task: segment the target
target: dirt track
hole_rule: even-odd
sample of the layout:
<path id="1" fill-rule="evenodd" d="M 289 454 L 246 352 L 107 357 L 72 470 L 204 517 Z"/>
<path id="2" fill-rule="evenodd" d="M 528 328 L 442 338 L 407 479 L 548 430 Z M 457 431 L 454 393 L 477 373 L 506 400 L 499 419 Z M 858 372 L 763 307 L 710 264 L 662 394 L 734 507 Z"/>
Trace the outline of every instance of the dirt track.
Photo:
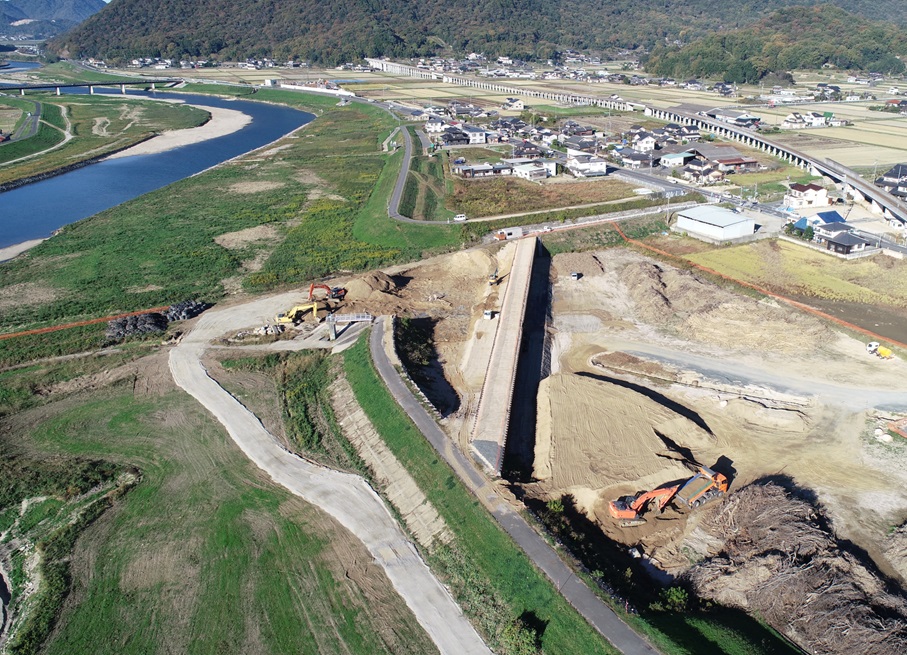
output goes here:
<path id="1" fill-rule="evenodd" d="M 194 328 L 170 354 L 170 369 L 176 383 L 194 397 L 222 423 L 234 441 L 253 462 L 268 473 L 274 481 L 327 512 L 362 540 L 442 654 L 491 654 L 447 591 L 435 578 L 397 526 L 395 520 L 376 493 L 359 477 L 319 467 L 284 450 L 253 414 L 209 377 L 200 360 L 211 341 L 228 332 L 264 324 L 277 312 L 297 302 L 299 293 L 289 293 L 206 313 Z"/>

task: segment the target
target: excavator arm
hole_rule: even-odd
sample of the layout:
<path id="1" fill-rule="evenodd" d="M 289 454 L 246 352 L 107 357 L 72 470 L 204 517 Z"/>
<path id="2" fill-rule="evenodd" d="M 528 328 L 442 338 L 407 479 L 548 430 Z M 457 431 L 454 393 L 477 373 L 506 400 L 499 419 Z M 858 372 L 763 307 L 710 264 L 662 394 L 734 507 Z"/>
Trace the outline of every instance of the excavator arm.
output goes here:
<path id="1" fill-rule="evenodd" d="M 636 496 L 626 496 L 609 503 L 609 511 L 612 517 L 619 520 L 622 527 L 630 527 L 643 524 L 645 520 L 642 516 L 648 509 L 651 503 L 655 503 L 659 511 L 663 511 L 679 490 L 680 486 L 670 486 L 641 493 Z"/>

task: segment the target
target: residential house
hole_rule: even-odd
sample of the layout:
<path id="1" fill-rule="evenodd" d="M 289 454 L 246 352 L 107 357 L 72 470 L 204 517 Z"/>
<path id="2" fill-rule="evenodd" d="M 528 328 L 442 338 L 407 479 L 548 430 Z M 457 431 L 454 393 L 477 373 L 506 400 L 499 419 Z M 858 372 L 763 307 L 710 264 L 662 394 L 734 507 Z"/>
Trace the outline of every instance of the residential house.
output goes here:
<path id="1" fill-rule="evenodd" d="M 706 111 L 706 115 L 717 120 L 739 127 L 745 127 L 750 128 L 759 124 L 761 118 L 750 114 L 743 110 L 719 108 Z"/>
<path id="2" fill-rule="evenodd" d="M 470 141 L 469 135 L 460 129 L 454 127 L 450 127 L 440 134 L 440 138 L 443 146 L 457 146 L 468 145 Z"/>
<path id="3" fill-rule="evenodd" d="M 844 232 L 825 239 L 826 249 L 842 255 L 847 255 L 865 250 L 869 243 L 862 238 L 850 232 Z"/>
<path id="4" fill-rule="evenodd" d="M 523 100 L 519 98 L 507 98 L 505 102 L 501 107 L 503 110 L 514 111 L 522 111 L 526 109 L 525 105 Z"/>
<path id="5" fill-rule="evenodd" d="M 597 156 L 586 154 L 578 154 L 576 155 L 568 156 L 566 162 L 566 167 L 575 177 L 595 177 L 608 175 L 608 164 L 607 160 Z"/>
<path id="6" fill-rule="evenodd" d="M 616 153 L 624 167 L 635 169 L 650 168 L 657 166 L 660 160 L 652 152 L 646 153 L 630 148 L 623 148 Z"/>
<path id="7" fill-rule="evenodd" d="M 849 225 L 842 221 L 843 222 L 836 222 L 822 223 L 814 226 L 814 240 L 819 243 L 823 243 L 827 239 L 835 237 L 842 233 L 850 232 L 851 228 Z"/>
<path id="8" fill-rule="evenodd" d="M 571 120 L 569 120 L 564 123 L 561 130 L 562 134 L 568 137 L 579 136 L 594 136 L 595 132 L 595 128 L 591 126 L 585 126 Z"/>
<path id="9" fill-rule="evenodd" d="M 453 172 L 466 178 L 477 178 L 507 176 L 512 175 L 513 171 L 513 165 L 505 162 L 491 164 L 489 163 L 471 164 L 473 165 L 464 164 L 458 165 L 453 167 Z"/>
<path id="10" fill-rule="evenodd" d="M 447 123 L 439 118 L 435 117 L 432 117 L 427 120 L 424 128 L 427 133 L 432 134 L 439 134 L 444 131 L 445 128 L 448 127 Z"/>
<path id="11" fill-rule="evenodd" d="M 643 152 L 651 152 L 655 150 L 658 145 L 658 141 L 653 134 L 646 132 L 642 132 L 635 135 L 633 141 L 633 148 L 638 151 Z"/>
<path id="12" fill-rule="evenodd" d="M 759 162 L 755 158 L 742 156 L 736 157 L 721 157 L 714 159 L 712 163 L 717 166 L 718 170 L 726 173 L 731 172 L 753 172 L 758 170 Z"/>
<path id="13" fill-rule="evenodd" d="M 661 165 L 668 168 L 675 168 L 684 166 L 695 158 L 695 156 L 692 152 L 687 151 L 672 153 L 661 153 Z"/>
<path id="14" fill-rule="evenodd" d="M 561 141 L 561 143 L 567 150 L 568 157 L 572 155 L 593 154 L 597 153 L 599 145 L 596 139 L 587 137 L 574 136 Z"/>
<path id="15" fill-rule="evenodd" d="M 790 185 L 789 191 L 784 197 L 784 202 L 786 206 L 794 209 L 798 209 L 806 207 L 820 207 L 829 205 L 828 192 L 825 188 L 814 183 L 806 184 L 795 183 Z"/>
<path id="16" fill-rule="evenodd" d="M 513 175 L 527 180 L 534 181 L 544 180 L 556 173 L 556 163 L 539 160 L 527 163 L 514 165 L 513 170 Z"/>
<path id="17" fill-rule="evenodd" d="M 697 184 L 706 185 L 713 184 L 724 179 L 725 175 L 719 170 L 708 160 L 704 158 L 698 157 L 689 161 L 682 171 L 683 178 L 689 181 Z"/>
<path id="18" fill-rule="evenodd" d="M 522 141 L 521 143 L 513 146 L 513 157 L 516 158 L 537 157 L 541 155 L 541 150 L 537 145 L 527 141 Z"/>
<path id="19" fill-rule="evenodd" d="M 875 180 L 875 184 L 887 192 L 900 198 L 907 198 L 907 163 L 901 163 L 894 166 L 880 177 Z"/>
<path id="20" fill-rule="evenodd" d="M 473 145 L 478 144 L 486 144 L 486 132 L 484 128 L 472 125 L 463 125 L 461 129 L 464 133 L 466 133 L 469 139 L 469 144 Z"/>

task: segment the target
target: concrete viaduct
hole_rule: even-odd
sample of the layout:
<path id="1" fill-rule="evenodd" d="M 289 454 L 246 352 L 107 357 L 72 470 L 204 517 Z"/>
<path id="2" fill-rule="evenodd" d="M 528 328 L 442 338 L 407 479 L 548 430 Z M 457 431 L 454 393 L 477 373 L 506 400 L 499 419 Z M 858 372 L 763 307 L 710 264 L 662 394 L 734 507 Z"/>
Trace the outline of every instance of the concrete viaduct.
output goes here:
<path id="1" fill-rule="evenodd" d="M 509 86 L 490 81 L 442 74 L 399 63 L 378 59 L 366 59 L 370 66 L 384 72 L 426 79 L 439 80 L 447 84 L 466 86 L 511 96 L 524 96 L 568 104 L 597 106 L 622 111 L 631 111 L 642 108 L 647 116 L 684 125 L 692 125 L 724 138 L 734 140 L 772 155 L 810 172 L 815 175 L 822 175 L 841 185 L 844 193 L 853 197 L 861 196 L 874 210 L 888 218 L 898 220 L 903 224 L 907 224 L 907 204 L 864 180 L 854 171 L 830 159 L 820 160 L 773 141 L 757 132 L 737 127 L 700 115 L 597 97 Z"/>
<path id="2" fill-rule="evenodd" d="M 155 91 L 157 83 L 165 86 L 179 83 L 183 80 L 177 79 L 165 79 L 147 80 L 119 82 L 121 81 L 78 83 L 50 84 L 6 85 L 0 86 L 0 92 L 5 92 L 18 91 L 21 96 L 25 95 L 27 91 L 44 91 L 54 89 L 57 96 L 61 95 L 61 90 L 68 88 L 88 88 L 91 95 L 95 94 L 95 87 L 102 87 L 119 86 L 122 94 L 126 94 L 126 86 L 146 86 Z"/>
<path id="3" fill-rule="evenodd" d="M 852 197 L 859 195 L 876 211 L 888 218 L 898 220 L 903 224 L 907 224 L 907 204 L 863 179 L 854 171 L 828 158 L 820 160 L 776 142 L 756 132 L 696 114 L 646 107 L 644 111 L 647 116 L 684 125 L 692 125 L 726 139 L 734 140 L 772 155 L 810 172 L 814 175 L 822 175 L 842 185 L 843 193 Z"/>

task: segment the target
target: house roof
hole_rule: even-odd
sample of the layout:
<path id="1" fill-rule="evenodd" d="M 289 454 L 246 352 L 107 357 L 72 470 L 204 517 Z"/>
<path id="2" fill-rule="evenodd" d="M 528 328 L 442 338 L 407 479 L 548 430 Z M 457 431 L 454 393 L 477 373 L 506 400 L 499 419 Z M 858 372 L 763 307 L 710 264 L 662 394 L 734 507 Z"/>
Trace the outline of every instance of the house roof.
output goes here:
<path id="1" fill-rule="evenodd" d="M 842 232 L 846 232 L 850 230 L 850 226 L 843 222 L 833 222 L 831 223 L 827 223 L 817 226 L 817 229 L 833 234 L 837 234 Z"/>
<path id="2" fill-rule="evenodd" d="M 743 155 L 734 148 L 729 146 L 716 146 L 708 144 L 700 144 L 694 146 L 691 150 L 710 160 L 721 158 L 740 157 Z"/>
<path id="3" fill-rule="evenodd" d="M 817 213 L 815 217 L 822 221 L 822 223 L 826 224 L 839 223 L 846 223 L 845 218 L 840 215 L 837 211 L 832 210 L 828 211 L 822 212 Z"/>
<path id="4" fill-rule="evenodd" d="M 827 238 L 828 242 L 844 246 L 853 246 L 861 244 L 868 244 L 868 242 L 861 238 L 849 232 L 845 232 Z"/>
<path id="5" fill-rule="evenodd" d="M 753 219 L 742 214 L 739 214 L 723 208 L 711 205 L 702 205 L 679 211 L 677 215 L 699 222 L 717 227 L 724 228 L 741 223 L 749 222 L 753 222 Z"/>
<path id="6" fill-rule="evenodd" d="M 811 190 L 814 191 L 820 191 L 825 188 L 812 183 L 806 185 L 799 183 L 790 184 L 790 188 L 792 191 L 803 192 Z"/>
<path id="7" fill-rule="evenodd" d="M 907 163 L 899 163 L 894 166 L 887 172 L 882 177 L 895 178 L 900 179 L 907 176 Z"/>

